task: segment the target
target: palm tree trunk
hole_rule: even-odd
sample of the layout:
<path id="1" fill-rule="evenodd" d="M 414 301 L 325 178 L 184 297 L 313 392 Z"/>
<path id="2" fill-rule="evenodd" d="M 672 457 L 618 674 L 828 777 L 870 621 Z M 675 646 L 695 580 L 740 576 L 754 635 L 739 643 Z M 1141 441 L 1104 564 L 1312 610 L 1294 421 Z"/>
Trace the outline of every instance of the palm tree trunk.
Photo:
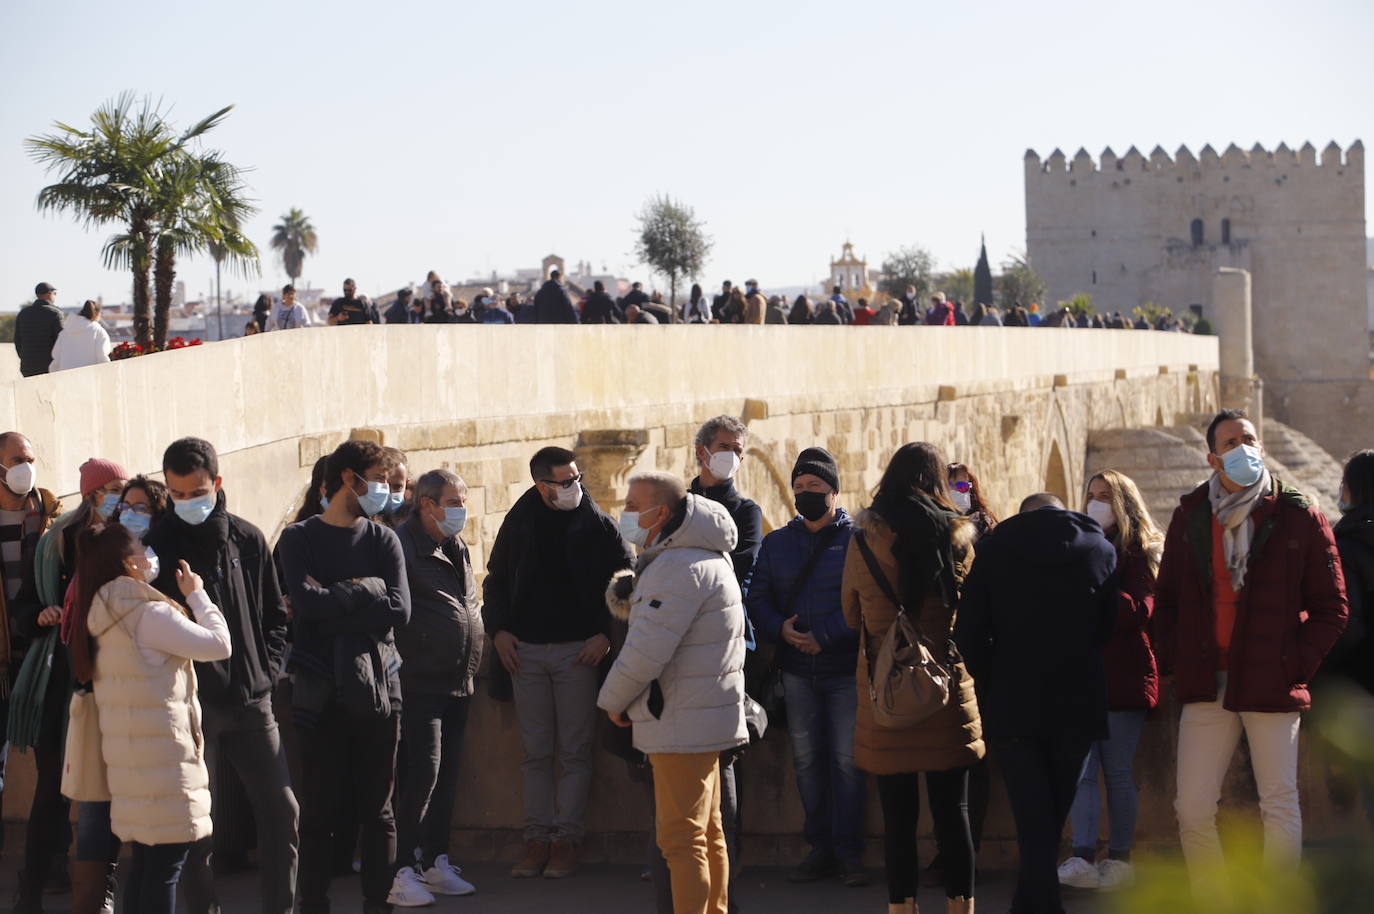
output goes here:
<path id="1" fill-rule="evenodd" d="M 143 348 L 148 348 L 152 341 L 151 324 L 149 318 L 149 303 L 150 242 L 147 223 L 136 222 L 130 225 L 130 235 L 137 239 L 131 255 L 133 279 L 133 330 L 136 344 Z"/>
<path id="2" fill-rule="evenodd" d="M 173 285 L 176 273 L 175 266 L 175 250 L 170 242 L 158 241 L 154 270 L 155 299 L 154 310 L 153 344 L 160 350 L 166 343 Z"/>
<path id="3" fill-rule="evenodd" d="M 670 323 L 679 323 L 678 311 L 676 301 L 676 293 L 677 273 L 675 271 L 669 273 L 670 287 L 670 300 L 669 304 L 670 310 Z"/>

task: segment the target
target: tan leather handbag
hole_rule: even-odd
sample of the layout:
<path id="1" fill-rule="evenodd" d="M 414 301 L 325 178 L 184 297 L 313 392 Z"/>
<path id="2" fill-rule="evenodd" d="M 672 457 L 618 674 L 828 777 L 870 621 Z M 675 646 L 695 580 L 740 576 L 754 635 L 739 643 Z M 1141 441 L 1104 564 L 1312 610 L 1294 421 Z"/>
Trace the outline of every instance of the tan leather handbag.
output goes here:
<path id="1" fill-rule="evenodd" d="M 102 741 L 97 704 L 92 690 L 78 690 L 72 694 L 65 747 L 64 764 L 60 788 L 62 795 L 79 802 L 109 802 L 111 798 L 107 777 L 107 769 L 103 756 Z"/>
<path id="2" fill-rule="evenodd" d="M 944 664 L 938 659 L 930 641 L 920 630 L 918 617 L 914 618 L 903 605 L 874 556 L 862 533 L 855 533 L 855 542 L 873 578 L 889 601 L 897 608 L 896 618 L 884 636 L 875 656 L 871 656 L 866 624 L 860 626 L 861 647 L 869 675 L 869 698 L 875 724 L 878 728 L 897 730 L 912 728 L 949 705 L 953 681 L 952 668 L 957 659 L 947 655 Z"/>

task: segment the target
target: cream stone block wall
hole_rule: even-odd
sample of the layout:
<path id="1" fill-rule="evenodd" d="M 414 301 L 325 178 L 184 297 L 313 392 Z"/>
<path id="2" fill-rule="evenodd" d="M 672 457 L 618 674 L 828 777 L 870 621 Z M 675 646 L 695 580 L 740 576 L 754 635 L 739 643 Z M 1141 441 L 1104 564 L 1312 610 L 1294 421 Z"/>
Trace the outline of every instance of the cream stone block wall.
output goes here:
<path id="1" fill-rule="evenodd" d="M 132 472 L 157 472 L 165 444 L 187 433 L 206 437 L 218 447 L 231 508 L 255 522 L 273 539 L 298 505 L 314 461 L 351 434 L 365 435 L 408 451 L 412 473 L 447 465 L 470 484 L 468 541 L 479 575 L 485 570 L 486 551 L 513 501 L 529 486 L 527 458 L 547 443 L 575 449 L 595 499 L 614 513 L 632 471 L 657 467 L 692 476 L 692 439 L 701 421 L 721 413 L 740 415 L 751 430 L 739 488 L 762 504 L 769 530 L 793 517 L 789 472 L 798 451 L 817 443 L 834 452 L 840 467 L 843 505 L 861 508 L 892 452 L 905 441 L 926 440 L 975 468 L 995 509 L 1005 517 L 1027 493 L 1049 489 L 1076 503 L 1081 489 L 1088 433 L 1094 429 L 1170 425 L 1216 407 L 1218 360 L 1216 338 L 1163 333 L 1009 328 L 672 327 L 419 326 L 285 331 L 0 385 L 0 426 L 21 430 L 35 441 L 41 484 L 63 494 L 77 489 L 77 466 L 90 455 L 118 459 Z M 512 708 L 487 699 L 484 681 L 469 724 L 455 822 L 462 859 L 508 855 L 518 843 L 521 817 L 516 769 L 520 753 Z M 785 733 L 777 732 L 745 764 L 752 862 L 789 860 L 800 837 L 800 814 Z M 623 762 L 599 752 L 590 815 L 590 858 L 639 859 L 647 819 L 642 788 L 630 782 Z M 28 810 L 29 760 L 11 755 L 11 817 Z M 998 807 L 988 831 L 993 840 L 1009 836 L 1009 821 Z M 1146 826 L 1158 838 L 1167 829 L 1162 813 Z"/>

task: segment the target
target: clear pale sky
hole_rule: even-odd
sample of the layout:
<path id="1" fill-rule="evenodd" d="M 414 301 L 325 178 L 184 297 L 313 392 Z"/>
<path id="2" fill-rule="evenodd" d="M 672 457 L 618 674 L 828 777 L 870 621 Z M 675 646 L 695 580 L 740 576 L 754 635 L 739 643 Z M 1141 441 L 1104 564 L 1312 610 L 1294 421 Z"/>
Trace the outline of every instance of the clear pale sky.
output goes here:
<path id="1" fill-rule="evenodd" d="M 944 268 L 973 265 L 983 231 L 994 263 L 1024 244 L 1023 153 L 1130 148 L 1228 145 L 1374 142 L 1374 5 L 1367 0 L 1192 2 L 811 2 L 562 2 L 483 3 L 422 0 L 144 4 L 7 0 L 0 7 L 0 59 L 6 60 L 0 119 L 0 308 L 13 309 L 41 279 L 59 286 L 59 305 L 102 294 L 109 303 L 128 300 L 128 277 L 102 269 L 98 253 L 108 233 L 33 209 L 45 174 L 27 158 L 21 141 L 60 120 L 80 125 L 99 104 L 126 88 L 164 98 L 182 126 L 231 102 L 238 107 L 208 142 L 245 167 L 261 212 L 246 228 L 264 251 L 262 279 L 225 283 L 242 292 L 281 284 L 285 272 L 266 247 L 275 218 L 295 205 L 311 216 L 319 232 L 320 254 L 307 260 L 303 280 L 333 289 L 348 274 L 369 294 L 393 289 L 436 268 L 449 280 L 534 265 L 549 251 L 640 279 L 633 255 L 634 212 L 654 193 L 667 193 L 694 207 L 716 244 L 702 280 L 759 278 L 765 288 L 817 281 L 847 236 L 875 267 L 887 252 L 907 243 L 929 247 Z M 181 265 L 190 296 L 210 291 L 213 265 L 205 257 Z"/>

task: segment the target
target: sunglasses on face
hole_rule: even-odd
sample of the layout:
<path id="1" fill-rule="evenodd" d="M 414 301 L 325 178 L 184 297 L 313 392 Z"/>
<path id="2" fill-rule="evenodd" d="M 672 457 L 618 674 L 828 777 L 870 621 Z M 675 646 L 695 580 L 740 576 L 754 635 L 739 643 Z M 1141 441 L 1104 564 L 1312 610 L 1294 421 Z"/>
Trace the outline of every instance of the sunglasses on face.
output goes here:
<path id="1" fill-rule="evenodd" d="M 960 481 L 956 482 L 950 483 L 950 488 L 961 493 L 966 493 L 972 490 L 972 484 L 967 481 Z"/>
<path id="2" fill-rule="evenodd" d="M 538 481 L 543 484 L 564 489 L 570 489 L 582 481 L 583 475 L 579 473 L 575 476 L 563 481 L 559 481 L 547 479 Z"/>

